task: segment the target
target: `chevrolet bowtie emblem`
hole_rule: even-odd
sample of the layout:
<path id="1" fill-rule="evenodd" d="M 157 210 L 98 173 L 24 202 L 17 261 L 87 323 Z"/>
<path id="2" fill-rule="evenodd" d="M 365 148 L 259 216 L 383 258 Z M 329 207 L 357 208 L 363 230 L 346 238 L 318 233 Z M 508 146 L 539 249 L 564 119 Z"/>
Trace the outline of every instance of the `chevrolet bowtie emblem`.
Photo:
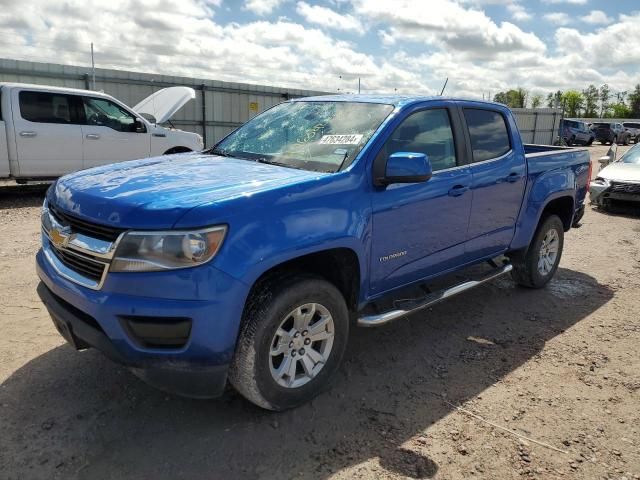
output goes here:
<path id="1" fill-rule="evenodd" d="M 57 228 L 55 227 L 50 230 L 49 234 L 51 241 L 55 247 L 59 249 L 67 247 L 72 238 L 71 229 L 68 227 Z"/>

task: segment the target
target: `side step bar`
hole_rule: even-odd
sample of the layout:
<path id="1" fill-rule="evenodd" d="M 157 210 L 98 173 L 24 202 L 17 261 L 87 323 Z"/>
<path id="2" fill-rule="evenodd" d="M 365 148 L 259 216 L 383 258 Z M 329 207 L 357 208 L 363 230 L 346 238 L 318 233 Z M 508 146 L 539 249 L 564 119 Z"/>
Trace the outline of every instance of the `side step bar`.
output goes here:
<path id="1" fill-rule="evenodd" d="M 422 299 L 412 302 L 413 305 L 393 310 L 378 314 L 362 316 L 358 319 L 358 326 L 365 327 L 376 327 L 405 316 L 463 292 L 510 272 L 513 268 L 512 264 L 507 264 L 483 276 L 473 280 L 469 280 L 446 289 L 429 294 Z"/>

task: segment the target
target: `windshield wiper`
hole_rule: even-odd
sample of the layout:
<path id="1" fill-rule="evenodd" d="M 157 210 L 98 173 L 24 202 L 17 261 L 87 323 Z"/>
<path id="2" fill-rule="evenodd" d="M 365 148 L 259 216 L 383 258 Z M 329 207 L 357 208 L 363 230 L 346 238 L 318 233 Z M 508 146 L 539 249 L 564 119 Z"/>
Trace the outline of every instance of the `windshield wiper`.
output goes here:
<path id="1" fill-rule="evenodd" d="M 211 148 L 207 153 L 214 155 L 216 155 L 226 157 L 233 157 L 233 155 L 229 153 L 224 150 L 215 148 Z"/>
<path id="2" fill-rule="evenodd" d="M 252 159 L 256 161 L 256 162 L 261 163 L 268 164 L 290 168 L 302 170 L 304 170 L 303 168 L 294 166 L 288 163 L 279 162 L 267 159 L 266 157 L 257 157 Z"/>

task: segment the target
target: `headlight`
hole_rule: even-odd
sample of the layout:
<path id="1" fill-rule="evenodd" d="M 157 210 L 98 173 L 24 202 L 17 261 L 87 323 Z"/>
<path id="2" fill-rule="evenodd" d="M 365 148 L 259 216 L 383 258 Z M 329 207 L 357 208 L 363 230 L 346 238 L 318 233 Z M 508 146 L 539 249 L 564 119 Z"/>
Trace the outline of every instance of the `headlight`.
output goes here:
<path id="1" fill-rule="evenodd" d="M 593 181 L 593 183 L 600 185 L 606 186 L 609 185 L 609 180 L 605 179 L 601 177 L 596 177 Z"/>
<path id="2" fill-rule="evenodd" d="M 110 270 L 116 272 L 132 272 L 155 271 L 193 267 L 205 263 L 213 258 L 219 250 L 227 230 L 226 226 L 218 226 L 209 228 L 191 231 L 138 232 L 134 231 L 125 233 L 118 244 Z"/>

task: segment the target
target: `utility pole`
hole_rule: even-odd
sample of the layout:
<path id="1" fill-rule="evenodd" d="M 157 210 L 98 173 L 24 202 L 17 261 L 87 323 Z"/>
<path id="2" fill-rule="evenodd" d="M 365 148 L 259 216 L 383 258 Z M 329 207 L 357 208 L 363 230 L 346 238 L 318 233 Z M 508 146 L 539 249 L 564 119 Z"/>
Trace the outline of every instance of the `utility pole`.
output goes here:
<path id="1" fill-rule="evenodd" d="M 361 92 L 361 80 L 359 76 L 358 78 L 358 94 L 362 93 Z"/>
<path id="2" fill-rule="evenodd" d="M 94 92 L 96 88 L 95 79 L 95 71 L 94 52 L 94 46 L 92 41 L 91 43 L 91 52 L 92 72 L 92 90 L 94 90 Z"/>

